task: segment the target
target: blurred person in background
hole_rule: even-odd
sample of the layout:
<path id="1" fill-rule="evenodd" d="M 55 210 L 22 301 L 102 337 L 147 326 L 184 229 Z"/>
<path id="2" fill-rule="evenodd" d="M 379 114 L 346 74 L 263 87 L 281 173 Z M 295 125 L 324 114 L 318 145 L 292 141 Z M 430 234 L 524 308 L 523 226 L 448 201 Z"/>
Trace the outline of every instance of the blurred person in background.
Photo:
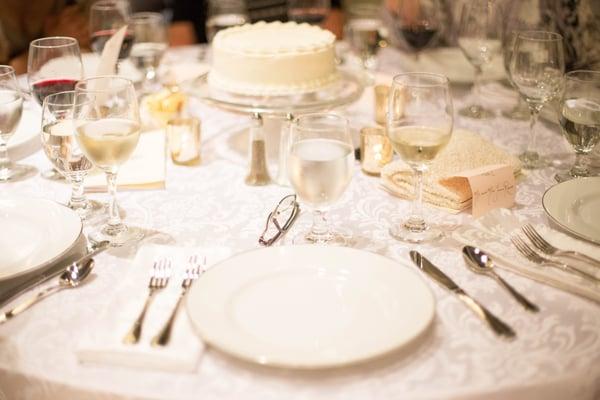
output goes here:
<path id="1" fill-rule="evenodd" d="M 81 48 L 85 49 L 89 47 L 88 13 L 91 2 L 86 0 L 76 2 L 69 0 L 0 0 L 0 64 L 7 64 L 13 66 L 17 74 L 25 73 L 27 69 L 27 53 L 30 41 L 38 38 L 52 36 L 68 36 L 77 39 Z"/>

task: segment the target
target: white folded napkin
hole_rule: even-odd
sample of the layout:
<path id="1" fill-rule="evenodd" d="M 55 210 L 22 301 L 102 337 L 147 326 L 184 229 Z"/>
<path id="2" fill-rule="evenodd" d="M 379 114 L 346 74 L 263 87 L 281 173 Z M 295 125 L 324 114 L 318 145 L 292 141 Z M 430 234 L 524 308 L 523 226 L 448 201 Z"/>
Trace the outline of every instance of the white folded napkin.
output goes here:
<path id="1" fill-rule="evenodd" d="M 520 254 L 510 241 L 510 235 L 517 232 L 529 243 L 520 230 L 521 226 L 528 222 L 525 217 L 519 216 L 507 209 L 497 209 L 489 212 L 469 225 L 460 227 L 452 233 L 453 238 L 462 243 L 482 248 L 493 258 L 497 266 L 568 292 L 596 301 L 600 303 L 600 283 L 596 283 L 581 277 L 550 266 L 541 266 L 528 260 Z M 548 242 L 559 248 L 578 251 L 596 259 L 600 259 L 600 247 L 577 239 L 541 224 L 532 224 Z M 568 259 L 561 259 L 583 270 L 600 278 L 600 268 L 595 267 Z"/>
<path id="2" fill-rule="evenodd" d="M 135 151 L 127 162 L 121 166 L 117 178 L 117 183 L 119 190 L 135 190 L 162 189 L 165 187 L 166 167 L 166 136 L 164 130 L 155 130 L 142 133 Z M 106 191 L 106 179 L 104 174 L 99 171 L 96 171 L 85 178 L 84 185 L 87 192 L 97 192 Z"/>
<path id="3" fill-rule="evenodd" d="M 100 313 L 97 325 L 88 327 L 82 335 L 76 351 L 77 358 L 82 363 L 90 363 L 175 372 L 194 372 L 204 349 L 204 344 L 195 334 L 186 314 L 186 304 L 182 304 L 172 330 L 169 344 L 162 347 L 152 347 L 150 342 L 168 320 L 178 298 L 190 255 L 198 255 L 199 261 L 206 257 L 207 268 L 231 255 L 229 249 L 221 247 L 213 248 L 190 248 L 154 245 L 143 245 L 139 250 L 131 266 L 123 271 L 124 281 L 111 296 L 104 310 Z M 142 309 L 148 293 L 147 286 L 154 261 L 165 257 L 170 259 L 173 269 L 168 286 L 155 294 L 146 315 L 140 342 L 134 345 L 123 344 L 123 339 Z"/>

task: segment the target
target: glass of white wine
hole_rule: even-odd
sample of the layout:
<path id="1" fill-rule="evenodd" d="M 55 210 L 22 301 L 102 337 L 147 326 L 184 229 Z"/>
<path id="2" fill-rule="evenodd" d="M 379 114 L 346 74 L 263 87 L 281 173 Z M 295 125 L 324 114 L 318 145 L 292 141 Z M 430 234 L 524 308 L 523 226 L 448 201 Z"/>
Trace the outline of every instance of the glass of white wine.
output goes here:
<path id="1" fill-rule="evenodd" d="M 387 132 L 393 147 L 403 161 L 411 167 L 415 175 L 415 192 L 411 214 L 401 225 L 392 225 L 389 232 L 395 239 L 415 243 L 428 241 L 438 238 L 442 234 L 441 230 L 427 224 L 423 218 L 422 205 L 422 195 L 423 175 L 429 164 L 447 144 L 450 140 L 453 128 L 453 104 L 449 89 L 449 83 L 448 78 L 442 75 L 426 73 L 405 73 L 394 77 L 390 93 L 388 109 Z"/>
<path id="2" fill-rule="evenodd" d="M 79 145 L 88 159 L 97 167 L 106 173 L 108 191 L 111 197 L 109 205 L 109 218 L 107 224 L 99 231 L 91 234 L 90 238 L 96 242 L 107 240 L 114 246 L 119 246 L 143 238 L 143 232 L 137 228 L 127 227 L 122 221 L 119 215 L 116 196 L 117 186 L 117 176 L 120 166 L 127 161 L 137 146 L 140 133 L 140 121 L 138 104 L 134 87 L 130 80 L 116 76 L 101 76 L 81 80 L 75 87 L 75 97 L 73 115 L 76 126 L 76 138 Z"/>
<path id="3" fill-rule="evenodd" d="M 560 182 L 580 177 L 592 176 L 588 163 L 588 156 L 600 140 L 600 71 L 576 70 L 565 74 L 565 88 L 561 103 L 561 110 L 559 121 L 563 134 L 567 140 L 574 148 L 576 155 L 575 163 L 569 171 L 559 173 L 554 177 Z"/>
<path id="4" fill-rule="evenodd" d="M 287 165 L 289 180 L 300 202 L 304 205 L 313 210 L 313 223 L 309 231 L 298 236 L 293 242 L 300 243 L 331 244 L 346 244 L 347 236 L 334 231 L 330 227 L 326 218 L 326 212 L 342 195 L 350 183 L 353 172 L 354 158 L 354 150 L 349 129 L 349 124 L 347 119 L 336 114 L 326 113 L 316 113 L 299 116 L 293 124 L 289 156 Z"/>
<path id="5" fill-rule="evenodd" d="M 131 50 L 130 57 L 136 67 L 144 73 L 144 77 L 142 87 L 142 92 L 149 92 L 157 88 L 157 71 L 163 56 L 168 47 L 167 42 L 167 28 L 162 14 L 154 12 L 140 12 L 132 15 L 130 22 L 133 28 L 134 36 L 134 43 Z"/>
<path id="6" fill-rule="evenodd" d="M 530 112 L 530 130 L 529 141 L 525 152 L 519 156 L 524 168 L 532 169 L 543 167 L 545 163 L 536 150 L 536 126 L 539 114 L 544 105 L 560 96 L 563 88 L 563 76 L 565 68 L 563 41 L 561 34 L 545 31 L 520 31 L 514 45 L 510 66 L 510 75 L 520 94 L 528 104 Z"/>
<path id="7" fill-rule="evenodd" d="M 91 213 L 99 210 L 103 207 L 100 203 L 88 200 L 85 195 L 83 185 L 85 178 L 93 165 L 82 152 L 75 139 L 75 124 L 73 118 L 73 107 L 75 96 L 75 91 L 65 91 L 48 95 L 44 98 L 42 110 L 42 144 L 45 154 L 53 165 L 71 184 L 71 195 L 68 206 L 79 214 L 82 219 L 89 217 Z"/>
<path id="8" fill-rule="evenodd" d="M 501 26 L 499 9 L 495 1 L 485 0 L 470 0 L 463 5 L 458 32 L 458 44 L 467 59 L 475 69 L 475 76 L 473 88 L 474 103 L 458 111 L 460 114 L 469 118 L 482 119 L 494 117 L 494 113 L 481 105 L 481 96 L 480 91 L 482 71 L 485 66 L 490 64 L 493 59 L 501 50 Z"/>

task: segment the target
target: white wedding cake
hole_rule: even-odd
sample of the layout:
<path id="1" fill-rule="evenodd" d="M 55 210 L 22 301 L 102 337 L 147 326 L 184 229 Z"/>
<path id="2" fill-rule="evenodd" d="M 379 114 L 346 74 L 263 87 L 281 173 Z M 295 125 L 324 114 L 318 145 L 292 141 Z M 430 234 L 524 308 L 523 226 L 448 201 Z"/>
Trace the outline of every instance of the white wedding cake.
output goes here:
<path id="1" fill-rule="evenodd" d="M 208 79 L 210 85 L 230 92 L 247 95 L 285 95 L 298 94 L 315 91 L 338 79 L 334 50 L 335 36 L 330 32 L 314 26 L 292 22 L 283 23 L 279 22 L 260 22 L 231 28 L 219 31 L 212 42 L 212 66 Z"/>

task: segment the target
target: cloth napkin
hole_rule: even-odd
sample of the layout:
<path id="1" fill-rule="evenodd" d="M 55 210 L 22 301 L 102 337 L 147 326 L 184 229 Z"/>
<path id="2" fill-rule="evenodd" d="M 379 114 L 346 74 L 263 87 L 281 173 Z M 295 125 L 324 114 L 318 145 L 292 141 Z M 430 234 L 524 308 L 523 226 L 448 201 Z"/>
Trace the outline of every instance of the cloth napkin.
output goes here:
<path id="1" fill-rule="evenodd" d="M 459 129 L 454 131 L 451 139 L 447 146 L 431 164 L 423 186 L 423 197 L 425 202 L 452 212 L 459 212 L 470 207 L 472 198 L 471 190 L 466 180 L 453 180 L 449 178 L 466 171 L 490 165 L 503 164 L 511 166 L 516 176 L 521 172 L 521 165 L 518 159 L 495 146 L 477 134 L 469 131 Z M 387 191 L 401 198 L 412 199 L 414 195 L 414 175 L 410 167 L 400 159 L 385 166 L 381 172 L 382 185 Z"/>
<path id="2" fill-rule="evenodd" d="M 600 303 L 600 283 L 596 283 L 581 277 L 554 267 L 542 266 L 529 261 L 519 253 L 510 241 L 510 235 L 514 233 L 521 233 L 520 227 L 529 221 L 507 209 L 497 209 L 489 212 L 469 225 L 460 227 L 452 233 L 453 238 L 465 245 L 471 245 L 481 248 L 493 257 L 495 264 L 499 267 L 557 288 L 595 301 Z M 600 248 L 590 243 L 578 240 L 570 236 L 541 224 L 533 224 L 537 231 L 550 243 L 559 248 L 578 251 L 596 259 L 600 259 Z M 600 268 L 569 260 L 570 263 L 587 272 L 600 278 Z"/>
<path id="3" fill-rule="evenodd" d="M 163 327 L 174 307 L 181 290 L 181 282 L 185 275 L 188 257 L 195 254 L 200 261 L 206 256 L 207 268 L 228 257 L 231 252 L 226 248 L 190 248 L 154 245 L 144 245 L 139 250 L 131 266 L 127 269 L 123 284 L 118 287 L 116 293 L 111 296 L 105 310 L 99 315 L 97 326 L 90 326 L 82 336 L 76 350 L 77 357 L 80 362 L 175 372 L 191 372 L 195 371 L 204 349 L 204 344 L 195 334 L 186 314 L 186 304 L 182 304 L 173 327 L 169 344 L 162 347 L 152 347 L 150 341 Z M 134 345 L 127 345 L 122 343 L 123 338 L 130 328 L 142 309 L 148 293 L 147 285 L 154 261 L 163 258 L 171 259 L 173 268 L 168 287 L 156 293 L 146 315 L 140 342 Z"/>
<path id="4" fill-rule="evenodd" d="M 137 190 L 162 189 L 165 187 L 166 169 L 166 136 L 164 130 L 155 130 L 142 133 L 135 151 L 127 162 L 121 166 L 117 178 L 117 183 L 119 190 Z M 104 174 L 99 171 L 96 171 L 86 177 L 84 184 L 86 191 L 91 192 L 97 192 L 106 191 L 106 179 Z"/>

